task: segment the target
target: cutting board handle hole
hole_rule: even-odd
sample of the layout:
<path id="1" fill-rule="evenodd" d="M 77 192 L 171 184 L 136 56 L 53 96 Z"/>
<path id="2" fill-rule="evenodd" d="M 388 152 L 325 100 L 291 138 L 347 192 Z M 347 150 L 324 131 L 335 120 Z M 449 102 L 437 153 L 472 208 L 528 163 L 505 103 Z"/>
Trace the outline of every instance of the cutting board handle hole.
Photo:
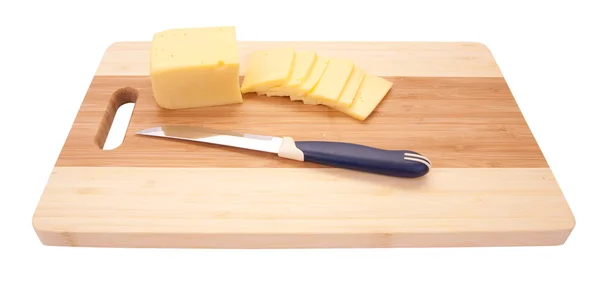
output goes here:
<path id="1" fill-rule="evenodd" d="M 94 141 L 97 146 L 104 150 L 112 150 L 118 148 L 122 143 L 126 134 L 129 124 L 139 93 L 137 89 L 129 87 L 125 87 L 117 90 L 110 97 L 108 105 L 97 131 Z"/>

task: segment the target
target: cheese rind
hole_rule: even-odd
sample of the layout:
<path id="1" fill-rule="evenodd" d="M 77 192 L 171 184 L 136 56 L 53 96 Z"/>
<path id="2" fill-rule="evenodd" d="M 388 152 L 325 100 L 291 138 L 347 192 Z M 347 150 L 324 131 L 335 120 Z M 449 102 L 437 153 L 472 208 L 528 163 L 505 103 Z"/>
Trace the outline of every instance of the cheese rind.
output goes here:
<path id="1" fill-rule="evenodd" d="M 241 103 L 243 102 L 239 84 L 239 61 L 235 28 L 231 27 L 215 27 L 170 29 L 156 33 L 153 37 L 151 45 L 150 66 L 150 78 L 155 102 L 161 107 L 167 109 L 179 109 L 214 106 Z"/>
<path id="2" fill-rule="evenodd" d="M 331 58 L 317 55 L 316 61 L 315 61 L 313 66 L 308 76 L 303 83 L 298 86 L 295 94 L 290 95 L 291 100 L 295 101 L 299 100 L 303 100 L 306 93 L 313 89 L 313 88 L 321 78 L 323 74 L 326 69 Z"/>
<path id="3" fill-rule="evenodd" d="M 327 66 L 320 79 L 316 84 L 313 89 L 308 92 L 304 97 L 304 102 L 308 104 L 331 104 L 337 101 L 343 90 L 352 72 L 354 65 L 352 61 L 347 59 L 331 58 Z"/>
<path id="4" fill-rule="evenodd" d="M 360 86 L 365 74 L 364 70 L 356 66 L 355 66 L 345 87 L 337 101 L 329 104 L 325 103 L 325 105 L 332 106 L 340 106 L 343 108 L 349 108 L 352 104 L 354 98 Z"/>
<path id="5" fill-rule="evenodd" d="M 298 88 L 305 80 L 308 76 L 316 60 L 316 51 L 297 51 L 295 56 L 291 73 L 289 79 L 285 83 L 280 86 L 270 88 L 265 92 L 261 94 L 265 94 L 268 96 L 289 96 L 294 94 L 298 92 Z"/>
<path id="6" fill-rule="evenodd" d="M 241 87 L 241 91 L 243 94 L 251 92 L 264 93 L 270 88 L 282 85 L 287 81 L 290 76 L 295 56 L 295 50 L 290 48 L 276 48 L 276 49 L 254 50 L 251 54 L 247 69 Z"/>
<path id="7" fill-rule="evenodd" d="M 372 112 L 373 112 L 390 90 L 393 83 L 381 77 L 369 74 L 365 74 L 363 80 L 354 96 L 352 105 L 348 108 L 340 106 L 333 106 L 332 108 L 352 117 L 358 120 L 363 121 L 370 116 Z"/>

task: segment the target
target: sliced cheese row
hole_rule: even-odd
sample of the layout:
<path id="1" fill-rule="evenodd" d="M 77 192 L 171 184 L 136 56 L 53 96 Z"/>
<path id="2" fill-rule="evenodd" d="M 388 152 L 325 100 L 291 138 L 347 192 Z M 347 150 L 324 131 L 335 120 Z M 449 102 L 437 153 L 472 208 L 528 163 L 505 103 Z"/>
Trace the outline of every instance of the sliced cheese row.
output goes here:
<path id="1" fill-rule="evenodd" d="M 276 96 L 286 96 L 295 101 L 302 101 L 306 104 L 327 106 L 361 121 L 366 119 L 380 103 L 391 88 L 392 82 L 378 76 L 367 73 L 351 60 L 347 59 L 319 55 L 314 51 L 297 51 L 291 48 L 276 48 L 252 51 L 241 87 L 242 94 L 253 92 L 271 97 Z"/>

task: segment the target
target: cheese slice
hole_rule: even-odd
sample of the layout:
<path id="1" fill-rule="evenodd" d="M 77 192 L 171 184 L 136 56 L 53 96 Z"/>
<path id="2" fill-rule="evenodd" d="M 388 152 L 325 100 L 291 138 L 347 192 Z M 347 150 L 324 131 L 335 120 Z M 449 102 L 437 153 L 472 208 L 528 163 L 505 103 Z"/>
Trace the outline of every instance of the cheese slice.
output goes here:
<path id="1" fill-rule="evenodd" d="M 159 32 L 154 35 L 151 43 L 150 58 L 150 77 L 154 100 L 161 107 L 167 109 L 179 109 L 234 104 L 243 102 L 239 84 L 239 61 L 235 27 L 207 27 L 205 28 L 190 28 L 172 29 Z"/>
<path id="2" fill-rule="evenodd" d="M 333 106 L 332 108 L 363 122 L 373 112 L 390 90 L 393 83 L 381 77 L 369 74 L 365 74 L 363 80 L 354 96 L 352 105 L 348 108 L 340 106 Z"/>
<path id="3" fill-rule="evenodd" d="M 323 105 L 332 106 L 340 106 L 343 108 L 348 108 L 350 107 L 363 79 L 365 74 L 364 70 L 355 66 L 340 96 L 336 102 L 330 103 L 327 102 Z"/>
<path id="4" fill-rule="evenodd" d="M 303 100 L 306 93 L 313 89 L 313 88 L 321 78 L 323 74 L 326 69 L 331 58 L 317 55 L 316 60 L 308 76 L 304 82 L 297 87 L 295 94 L 290 95 L 291 100 L 296 101 Z"/>
<path id="5" fill-rule="evenodd" d="M 305 104 L 332 104 L 336 102 L 340 96 L 352 72 L 354 65 L 351 60 L 345 59 L 334 58 L 329 61 L 328 65 L 321 78 L 310 92 L 307 93 L 303 100 Z"/>
<path id="6" fill-rule="evenodd" d="M 297 93 L 299 91 L 298 88 L 305 80 L 308 76 L 316 60 L 316 51 L 297 51 L 295 56 L 291 73 L 290 78 L 283 85 L 270 88 L 265 92 L 267 96 L 290 96 Z"/>
<path id="7" fill-rule="evenodd" d="M 259 92 L 264 93 L 270 88 L 284 84 L 290 76 L 295 56 L 295 50 L 290 48 L 276 48 L 272 49 L 256 50 L 252 52 L 250 58 L 244 79 L 241 86 L 241 92 L 245 94 L 251 92 Z"/>

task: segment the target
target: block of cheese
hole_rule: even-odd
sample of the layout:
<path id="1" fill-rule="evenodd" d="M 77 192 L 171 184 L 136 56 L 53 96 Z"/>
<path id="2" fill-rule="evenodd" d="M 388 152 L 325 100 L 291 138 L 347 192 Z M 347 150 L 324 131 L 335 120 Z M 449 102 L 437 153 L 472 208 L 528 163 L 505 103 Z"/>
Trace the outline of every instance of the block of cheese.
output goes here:
<path id="1" fill-rule="evenodd" d="M 152 89 L 156 103 L 161 107 L 167 109 L 179 109 L 214 106 L 239 103 L 243 103 L 239 83 L 239 61 L 235 27 L 227 27 L 185 28 L 166 30 L 155 34 L 152 39 L 150 61 L 150 74 Z"/>
<path id="2" fill-rule="evenodd" d="M 347 59 L 333 58 L 329 61 L 328 65 L 321 78 L 314 87 L 305 95 L 303 100 L 305 104 L 319 104 L 330 105 L 336 102 L 340 96 L 352 72 L 354 65 L 352 61 Z"/>
<path id="3" fill-rule="evenodd" d="M 336 102 L 328 103 L 324 103 L 324 105 L 331 106 L 340 106 L 343 108 L 349 108 L 351 105 L 365 74 L 364 70 L 363 70 L 355 65 L 349 79 L 344 88 L 340 96 Z"/>
<path id="4" fill-rule="evenodd" d="M 331 58 L 324 56 L 317 55 L 316 60 L 308 76 L 304 82 L 298 86 L 296 94 L 290 95 L 291 100 L 296 101 L 303 100 L 306 93 L 313 89 L 313 88 L 321 78 L 323 74 L 326 69 Z"/>
<path id="5" fill-rule="evenodd" d="M 369 74 L 365 74 L 363 80 L 354 96 L 352 105 L 348 108 L 340 106 L 333 106 L 332 108 L 363 122 L 373 112 L 390 90 L 393 83 L 381 77 Z"/>
<path id="6" fill-rule="evenodd" d="M 291 73 L 289 79 L 285 83 L 280 86 L 269 88 L 266 92 L 266 96 L 290 96 L 298 92 L 298 88 L 305 80 L 308 76 L 312 68 L 315 63 L 317 55 L 315 51 L 297 51 L 294 60 Z"/>
<path id="7" fill-rule="evenodd" d="M 291 48 L 275 48 L 273 49 L 256 50 L 251 53 L 244 79 L 241 86 L 241 91 L 243 94 L 251 92 L 257 92 L 264 93 L 270 88 L 282 85 L 287 81 L 290 76 L 295 56 L 295 50 Z"/>

